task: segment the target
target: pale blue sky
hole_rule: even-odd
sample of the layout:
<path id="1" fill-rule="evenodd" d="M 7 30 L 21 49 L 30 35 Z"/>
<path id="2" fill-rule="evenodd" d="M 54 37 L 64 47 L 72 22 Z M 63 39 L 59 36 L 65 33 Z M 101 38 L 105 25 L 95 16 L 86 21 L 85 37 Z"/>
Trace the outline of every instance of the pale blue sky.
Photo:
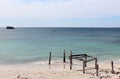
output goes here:
<path id="1" fill-rule="evenodd" d="M 16 27 L 120 27 L 120 0 L 0 0 L 0 27 L 5 27 L 8 25 L 12 25 Z"/>

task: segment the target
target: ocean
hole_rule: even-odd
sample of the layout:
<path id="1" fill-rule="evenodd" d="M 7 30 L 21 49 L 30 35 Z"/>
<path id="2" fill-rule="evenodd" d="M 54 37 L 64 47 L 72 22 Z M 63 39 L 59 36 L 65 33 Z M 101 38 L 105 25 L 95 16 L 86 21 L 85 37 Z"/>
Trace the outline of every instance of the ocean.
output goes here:
<path id="1" fill-rule="evenodd" d="M 7 29 L 3 28 L 0 28 L 0 64 L 8 64 L 27 63 L 39 61 L 47 61 L 48 59 L 49 53 L 52 52 L 52 60 L 62 60 L 63 52 L 65 49 L 67 53 L 67 58 L 69 55 L 70 51 L 72 51 L 74 55 L 75 54 L 86 54 L 97 57 L 99 61 L 106 60 L 111 60 L 120 58 L 120 28 L 67 28 L 63 27 L 65 28 L 17 28 L 14 30 Z"/>

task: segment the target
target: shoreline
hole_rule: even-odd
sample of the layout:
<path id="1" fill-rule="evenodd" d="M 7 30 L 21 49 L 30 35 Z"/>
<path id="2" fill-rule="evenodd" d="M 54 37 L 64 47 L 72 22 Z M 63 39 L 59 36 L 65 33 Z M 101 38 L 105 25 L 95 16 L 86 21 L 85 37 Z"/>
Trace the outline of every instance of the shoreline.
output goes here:
<path id="1" fill-rule="evenodd" d="M 67 79 L 120 79 L 120 69 L 119 65 L 120 65 L 119 61 L 120 59 L 113 60 L 114 62 L 114 69 L 116 73 L 114 74 L 111 73 L 111 61 L 106 61 L 108 62 L 102 61 L 104 62 L 98 62 L 99 66 L 99 76 L 97 77 L 95 73 L 96 73 L 96 70 L 94 68 L 93 61 L 92 63 L 88 63 L 88 68 L 87 66 L 85 74 L 83 74 L 82 69 L 82 61 L 81 64 L 78 60 L 77 63 L 75 59 L 73 62 L 73 68 L 71 71 L 69 68 L 69 62 L 65 63 L 62 63 L 62 61 L 53 61 L 51 65 L 50 64 L 49 66 L 47 61 L 45 62 L 38 62 L 23 64 L 16 64 L 4 65 L 0 65 L 0 79 L 64 79 L 62 78 Z"/>

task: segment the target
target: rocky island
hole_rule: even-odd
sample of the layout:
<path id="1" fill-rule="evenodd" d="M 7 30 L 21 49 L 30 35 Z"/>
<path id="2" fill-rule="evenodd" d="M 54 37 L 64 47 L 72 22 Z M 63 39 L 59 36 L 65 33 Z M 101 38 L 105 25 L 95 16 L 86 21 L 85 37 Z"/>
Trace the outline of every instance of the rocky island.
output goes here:
<path id="1" fill-rule="evenodd" d="M 7 26 L 6 29 L 16 29 L 12 26 Z"/>

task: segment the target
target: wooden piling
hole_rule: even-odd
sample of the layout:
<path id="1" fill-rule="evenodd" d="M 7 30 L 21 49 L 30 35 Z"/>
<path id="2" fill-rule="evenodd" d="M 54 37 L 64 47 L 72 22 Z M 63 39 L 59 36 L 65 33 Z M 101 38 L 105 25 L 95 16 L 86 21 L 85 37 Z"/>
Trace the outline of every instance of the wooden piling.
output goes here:
<path id="1" fill-rule="evenodd" d="M 51 65 L 51 51 L 49 54 L 49 65 Z"/>
<path id="2" fill-rule="evenodd" d="M 97 69 L 97 66 L 96 68 L 97 64 L 97 58 L 95 58 L 95 69 Z"/>
<path id="3" fill-rule="evenodd" d="M 114 73 L 114 66 L 113 61 L 111 61 L 111 65 L 112 71 L 111 71 L 113 75 Z"/>
<path id="4" fill-rule="evenodd" d="M 87 55 L 85 55 L 85 67 L 87 67 Z"/>
<path id="5" fill-rule="evenodd" d="M 70 70 L 72 70 L 72 51 L 70 54 Z"/>
<path id="6" fill-rule="evenodd" d="M 96 76 L 98 76 L 99 66 L 97 63 L 96 68 Z"/>
<path id="7" fill-rule="evenodd" d="M 83 61 L 83 75 L 85 72 L 85 61 Z"/>
<path id="8" fill-rule="evenodd" d="M 65 57 L 66 53 L 64 49 L 63 56 L 63 63 L 67 62 L 66 61 L 66 55 Z"/>

